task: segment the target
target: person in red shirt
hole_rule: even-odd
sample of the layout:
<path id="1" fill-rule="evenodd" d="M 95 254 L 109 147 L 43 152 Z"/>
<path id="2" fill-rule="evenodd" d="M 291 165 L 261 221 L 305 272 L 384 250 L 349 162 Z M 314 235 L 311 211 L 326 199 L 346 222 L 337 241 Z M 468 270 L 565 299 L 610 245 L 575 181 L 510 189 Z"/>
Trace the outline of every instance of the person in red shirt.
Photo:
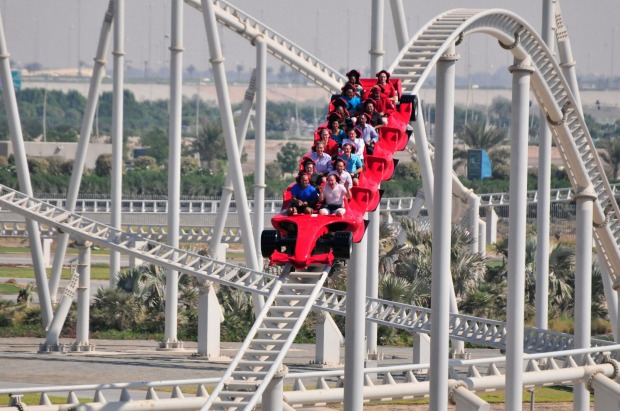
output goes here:
<path id="1" fill-rule="evenodd" d="M 396 90 L 393 85 L 389 81 L 390 77 L 390 73 L 386 70 L 382 70 L 376 73 L 377 80 L 377 84 L 383 87 L 383 94 L 388 98 L 393 101 L 398 101 L 398 96 Z"/>
<path id="2" fill-rule="evenodd" d="M 314 150 L 316 151 L 316 143 L 322 142 L 324 146 L 324 152 L 328 155 L 333 159 L 337 158 L 339 154 L 339 148 L 338 144 L 335 140 L 331 138 L 331 130 L 328 128 L 321 128 L 319 131 L 319 139 L 315 141 L 315 146 Z"/>
<path id="3" fill-rule="evenodd" d="M 393 102 L 383 94 L 383 87 L 379 85 L 376 85 L 371 88 L 370 98 L 376 101 L 375 110 L 384 117 L 389 117 L 396 109 Z"/>

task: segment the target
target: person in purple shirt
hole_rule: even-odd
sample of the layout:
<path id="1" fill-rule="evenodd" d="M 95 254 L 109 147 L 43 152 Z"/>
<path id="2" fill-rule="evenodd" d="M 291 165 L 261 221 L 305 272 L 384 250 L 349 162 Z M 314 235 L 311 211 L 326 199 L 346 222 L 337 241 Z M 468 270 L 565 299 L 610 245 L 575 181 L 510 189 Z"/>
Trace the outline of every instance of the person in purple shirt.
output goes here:
<path id="1" fill-rule="evenodd" d="M 369 118 L 367 114 L 363 113 L 357 118 L 356 126 L 355 127 L 361 131 L 361 137 L 364 142 L 366 146 L 366 153 L 370 155 L 374 154 L 374 145 L 379 141 L 379 136 L 377 132 L 373 126 L 368 123 Z"/>

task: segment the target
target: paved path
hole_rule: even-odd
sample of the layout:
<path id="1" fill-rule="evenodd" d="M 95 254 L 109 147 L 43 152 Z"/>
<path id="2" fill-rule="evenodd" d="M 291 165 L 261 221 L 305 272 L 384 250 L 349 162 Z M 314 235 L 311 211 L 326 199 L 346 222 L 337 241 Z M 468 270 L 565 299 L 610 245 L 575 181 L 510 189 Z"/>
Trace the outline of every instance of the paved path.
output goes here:
<path id="1" fill-rule="evenodd" d="M 186 342 L 184 351 L 157 351 L 157 341 L 92 340 L 91 343 L 96 345 L 96 351 L 91 353 L 47 354 L 38 354 L 37 349 L 44 339 L 32 338 L 0 338 L 0 389 L 56 385 L 71 385 L 188 379 L 216 377 L 221 376 L 228 365 L 228 361 L 208 361 L 191 355 L 196 352 L 196 342 Z M 314 344 L 294 344 L 285 361 L 291 373 L 320 370 L 310 364 L 314 357 Z M 412 361 L 412 349 L 408 347 L 381 347 L 384 359 L 379 361 L 379 365 L 408 363 Z M 232 357 L 238 350 L 240 343 L 222 343 L 222 355 Z M 333 408 L 304 408 L 305 411 L 333 410 Z M 71 339 L 62 339 L 62 343 L 72 343 Z M 344 359 L 344 348 L 341 349 L 341 359 Z M 83 393 L 90 397 L 95 393 Z M 111 396 L 108 401 L 118 399 Z"/>

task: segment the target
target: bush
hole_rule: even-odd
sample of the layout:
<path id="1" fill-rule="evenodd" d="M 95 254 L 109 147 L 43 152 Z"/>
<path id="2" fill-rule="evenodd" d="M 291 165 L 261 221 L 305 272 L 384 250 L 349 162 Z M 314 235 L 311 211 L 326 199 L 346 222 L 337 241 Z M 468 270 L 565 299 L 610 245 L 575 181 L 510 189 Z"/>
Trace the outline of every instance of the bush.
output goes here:
<path id="1" fill-rule="evenodd" d="M 51 156 L 53 157 L 48 157 L 46 158 L 49 164 L 49 174 L 57 176 L 65 174 L 64 173 L 64 171 L 63 166 L 65 162 L 64 158 L 57 156 Z"/>
<path id="2" fill-rule="evenodd" d="M 157 161 L 154 157 L 148 156 L 140 156 L 142 157 L 135 158 L 133 162 L 135 169 L 142 170 L 158 170 Z"/>
<path id="3" fill-rule="evenodd" d="M 102 177 L 110 177 L 112 168 L 112 154 L 100 154 L 97 158 L 94 171 L 97 176 Z"/>
<path id="4" fill-rule="evenodd" d="M 181 160 L 181 174 L 184 175 L 195 172 L 196 171 L 200 169 L 200 165 L 199 161 L 195 158 L 191 157 L 182 157 Z"/>
<path id="5" fill-rule="evenodd" d="M 29 173 L 36 174 L 47 174 L 50 168 L 48 160 L 44 158 L 38 157 L 29 157 L 27 158 Z"/>

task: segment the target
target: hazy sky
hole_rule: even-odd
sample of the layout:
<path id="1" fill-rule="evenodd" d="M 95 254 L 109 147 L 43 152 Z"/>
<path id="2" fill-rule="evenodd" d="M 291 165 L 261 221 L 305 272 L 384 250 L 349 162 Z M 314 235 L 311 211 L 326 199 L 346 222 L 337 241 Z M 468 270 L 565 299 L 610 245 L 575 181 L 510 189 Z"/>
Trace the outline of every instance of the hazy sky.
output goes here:
<path id="1" fill-rule="evenodd" d="M 0 0 L 0 9 L 11 60 L 23 64 L 37 61 L 49 68 L 76 67 L 79 60 L 91 63 L 95 53 L 102 20 L 109 0 Z M 353 67 L 363 69 L 368 67 L 369 34 L 371 5 L 370 0 L 235 0 L 233 4 L 321 58 L 336 69 Z M 620 31 L 615 27 L 620 18 L 620 6 L 617 0 L 569 0 L 561 4 L 579 73 L 611 74 L 620 75 Z M 126 0 L 126 60 L 128 65 L 142 69 L 147 61 L 150 69 L 155 70 L 168 65 L 167 43 L 170 30 L 170 0 Z M 404 0 L 410 37 L 432 17 L 452 8 L 501 8 L 510 10 L 521 16 L 539 31 L 541 26 L 542 0 L 436 0 L 430 1 Z M 495 39 L 478 34 L 472 36 L 458 48 L 462 58 L 457 67 L 457 74 L 463 76 L 468 72 L 493 71 L 512 63 L 512 56 L 498 47 Z M 208 66 L 208 53 L 202 17 L 198 11 L 185 5 L 185 51 L 183 55 L 183 66 L 193 65 L 202 69 Z M 247 70 L 255 65 L 255 49 L 239 36 L 223 28 L 221 34 L 227 69 L 234 69 L 240 64 Z M 397 53 L 391 19 L 390 2 L 386 0 L 385 41 L 385 66 L 389 66 Z M 272 57 L 269 64 L 277 69 L 281 63 Z M 108 58 L 110 68 L 112 58 Z"/>

